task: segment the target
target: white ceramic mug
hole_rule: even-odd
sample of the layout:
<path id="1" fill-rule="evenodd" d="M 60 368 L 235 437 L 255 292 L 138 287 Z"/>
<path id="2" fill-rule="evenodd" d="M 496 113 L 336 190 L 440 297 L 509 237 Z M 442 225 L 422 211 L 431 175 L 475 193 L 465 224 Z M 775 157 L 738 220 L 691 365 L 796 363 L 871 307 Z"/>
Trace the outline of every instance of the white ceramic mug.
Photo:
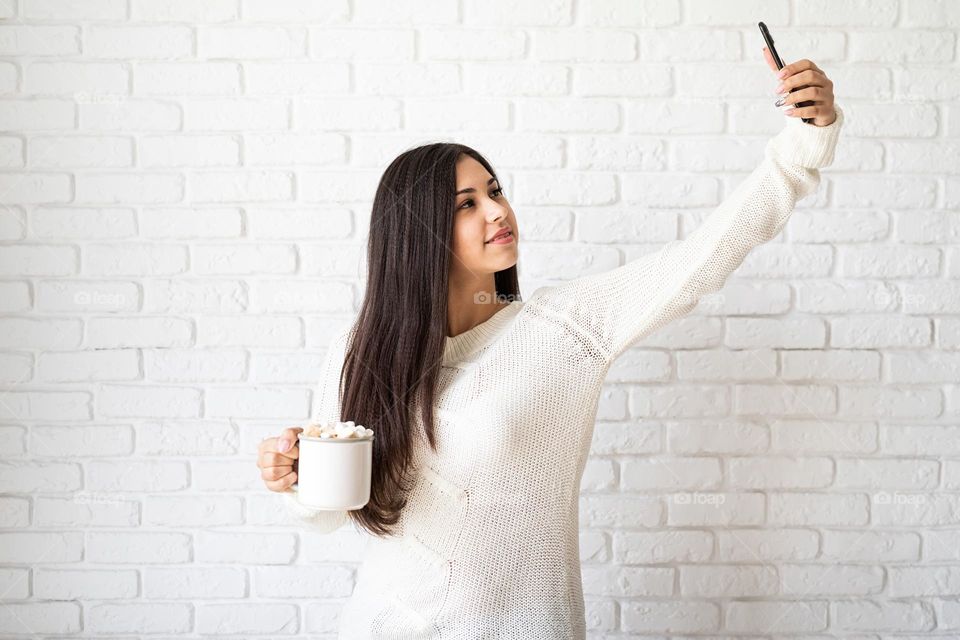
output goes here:
<path id="1" fill-rule="evenodd" d="M 305 506 L 321 510 L 356 510 L 366 505 L 370 498 L 372 462 L 373 436 L 362 438 L 330 438 L 306 437 L 301 432 L 298 436 L 299 444 L 298 472 L 297 481 L 290 486 L 298 495 L 298 501 Z"/>

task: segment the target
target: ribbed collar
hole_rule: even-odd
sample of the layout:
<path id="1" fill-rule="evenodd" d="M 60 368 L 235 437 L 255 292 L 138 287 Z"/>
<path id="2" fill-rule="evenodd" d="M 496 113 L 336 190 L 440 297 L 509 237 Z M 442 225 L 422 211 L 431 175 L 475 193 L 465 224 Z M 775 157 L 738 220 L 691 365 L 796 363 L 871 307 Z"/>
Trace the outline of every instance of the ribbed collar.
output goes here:
<path id="1" fill-rule="evenodd" d="M 445 339 L 444 350 L 442 359 L 443 365 L 461 361 L 494 339 L 518 313 L 524 304 L 523 300 L 514 300 L 507 306 L 503 307 L 487 320 L 460 334 Z"/>

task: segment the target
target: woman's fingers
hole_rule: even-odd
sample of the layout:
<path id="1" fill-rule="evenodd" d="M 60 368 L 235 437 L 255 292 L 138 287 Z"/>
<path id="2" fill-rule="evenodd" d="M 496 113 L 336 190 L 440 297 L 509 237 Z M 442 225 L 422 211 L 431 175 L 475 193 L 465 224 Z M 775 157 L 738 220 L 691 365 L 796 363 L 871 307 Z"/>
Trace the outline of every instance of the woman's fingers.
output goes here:
<path id="1" fill-rule="evenodd" d="M 277 492 L 282 492 L 289 488 L 296 481 L 297 473 L 292 471 L 277 479 L 271 480 L 266 480 L 265 484 L 269 490 Z"/>
<path id="2" fill-rule="evenodd" d="M 293 427 L 283 430 L 277 439 L 275 450 L 288 456 L 293 458 L 297 457 L 297 446 L 298 442 L 297 435 L 303 431 L 303 428 L 297 427 Z"/>
<path id="3" fill-rule="evenodd" d="M 781 80 L 780 86 L 783 87 L 783 91 L 790 91 L 797 88 L 808 86 L 826 86 L 828 80 L 823 72 L 816 70 L 805 70 Z"/>
<path id="4" fill-rule="evenodd" d="M 807 70 L 798 71 L 780 80 L 778 85 L 774 91 L 779 94 L 794 92 L 811 87 L 823 87 L 828 89 L 832 88 L 832 83 L 822 70 L 817 69 L 805 69 Z"/>
<path id="5" fill-rule="evenodd" d="M 814 118 L 825 117 L 829 113 L 833 114 L 833 109 L 824 105 L 812 105 L 814 106 L 802 107 L 792 107 L 786 114 L 792 117 L 807 118 Z M 830 124 L 828 122 L 823 124 Z"/>
<path id="6" fill-rule="evenodd" d="M 262 469 L 273 467 L 282 467 L 291 468 L 296 460 L 278 452 L 265 451 L 258 456 L 257 466 Z"/>
<path id="7" fill-rule="evenodd" d="M 286 465 L 284 466 L 273 466 L 261 467 L 261 478 L 266 481 L 273 481 L 284 477 L 295 470 L 292 465 Z"/>
<path id="8" fill-rule="evenodd" d="M 299 427 L 291 427 L 282 431 L 278 437 L 265 438 L 258 446 L 257 467 L 261 469 L 261 477 L 268 489 L 275 492 L 284 492 L 296 481 L 297 475 L 296 465 L 299 454 L 297 435 L 304 430 Z"/>
<path id="9" fill-rule="evenodd" d="M 298 434 L 302 432 L 304 428 L 298 427 L 290 427 L 283 430 L 279 436 L 265 438 L 258 446 L 258 454 L 262 454 L 266 452 L 276 452 L 281 453 L 292 459 L 298 458 Z"/>
<path id="10" fill-rule="evenodd" d="M 781 84 L 773 91 L 782 96 L 776 106 L 787 105 L 792 107 L 783 112 L 790 117 L 803 118 L 817 126 L 826 126 L 834 122 L 837 116 L 834 104 L 833 83 L 817 65 L 808 59 L 803 59 L 784 66 L 778 75 Z M 812 103 L 808 106 L 798 107 L 796 105 L 803 102 Z"/>
<path id="11" fill-rule="evenodd" d="M 814 86 L 796 90 L 790 93 L 777 102 L 776 106 L 791 105 L 795 105 L 803 101 L 826 102 L 833 98 L 824 88 L 818 86 Z"/>
<path id="12" fill-rule="evenodd" d="M 808 59 L 802 59 L 784 66 L 780 71 L 778 77 L 785 78 L 807 70 L 821 71 L 817 65 Z"/>

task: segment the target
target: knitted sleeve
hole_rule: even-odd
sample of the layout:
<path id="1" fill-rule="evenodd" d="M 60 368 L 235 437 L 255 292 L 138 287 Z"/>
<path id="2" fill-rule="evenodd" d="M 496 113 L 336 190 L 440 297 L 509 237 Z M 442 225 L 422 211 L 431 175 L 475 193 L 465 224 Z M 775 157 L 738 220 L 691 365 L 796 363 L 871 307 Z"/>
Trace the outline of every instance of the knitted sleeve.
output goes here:
<path id="1" fill-rule="evenodd" d="M 703 296 L 720 289 L 729 275 L 739 266 L 752 248 L 775 237 L 785 225 L 797 201 L 817 188 L 820 181 L 819 169 L 830 165 L 844 117 L 841 107 L 836 107 L 836 120 L 828 126 L 818 126 L 787 116 L 785 127 L 766 143 L 762 162 L 687 238 L 669 242 L 659 250 L 602 273 L 585 276 L 554 286 L 546 287 L 540 302 L 586 339 L 609 361 L 648 334 L 692 310 Z"/>
<path id="2" fill-rule="evenodd" d="M 344 360 L 346 340 L 348 332 L 344 329 L 331 342 L 321 369 L 321 374 L 316 397 L 313 422 L 323 422 L 339 420 L 340 411 L 338 394 L 341 368 Z M 304 524 L 306 528 L 319 533 L 327 533 L 336 530 L 349 520 L 348 512 L 313 509 L 300 503 L 295 490 L 289 489 L 282 494 L 287 513 Z"/>

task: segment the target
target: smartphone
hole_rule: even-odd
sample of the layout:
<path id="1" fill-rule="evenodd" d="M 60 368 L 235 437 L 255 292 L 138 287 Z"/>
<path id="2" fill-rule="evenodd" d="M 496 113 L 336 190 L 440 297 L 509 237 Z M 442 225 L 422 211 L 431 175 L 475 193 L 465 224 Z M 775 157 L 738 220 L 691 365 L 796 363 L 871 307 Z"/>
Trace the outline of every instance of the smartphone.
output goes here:
<path id="1" fill-rule="evenodd" d="M 758 25 L 767 47 L 776 63 L 778 70 L 785 66 L 774 45 L 774 41 L 765 23 L 761 21 Z M 799 107 L 814 106 L 814 101 L 801 101 L 794 106 Z M 812 122 L 813 118 L 800 118 L 806 123 Z M 789 91 L 792 92 L 805 87 L 798 87 Z"/>

